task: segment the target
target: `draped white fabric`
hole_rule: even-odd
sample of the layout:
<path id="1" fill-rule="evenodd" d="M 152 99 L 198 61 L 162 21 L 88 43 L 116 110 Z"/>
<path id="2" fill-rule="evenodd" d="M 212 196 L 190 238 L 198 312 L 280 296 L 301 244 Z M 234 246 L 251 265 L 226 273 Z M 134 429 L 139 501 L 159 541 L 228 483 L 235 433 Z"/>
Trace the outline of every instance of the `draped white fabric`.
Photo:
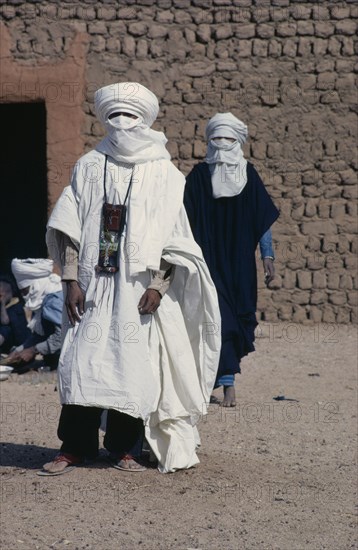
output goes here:
<path id="1" fill-rule="evenodd" d="M 58 275 L 53 273 L 48 277 L 32 281 L 29 292 L 24 298 L 26 307 L 32 311 L 36 311 L 40 309 L 44 299 L 46 295 L 62 291 L 62 286 L 61 279 Z"/>
<path id="2" fill-rule="evenodd" d="M 81 322 L 73 328 L 68 326 L 59 365 L 59 390 L 62 403 L 113 408 L 145 420 L 146 436 L 158 459 L 160 471 L 167 472 L 190 467 L 199 462 L 195 451 L 196 441 L 194 426 L 206 411 L 216 374 L 220 349 L 220 319 L 216 292 L 200 250 L 193 238 L 182 202 L 184 178 L 171 162 L 165 160 L 148 162 L 135 167 L 131 193 L 128 204 L 128 220 L 121 246 L 120 271 L 112 276 L 97 276 L 94 269 L 97 262 L 100 215 L 103 202 L 103 156 L 95 150 L 81 158 L 75 168 L 71 186 L 65 189 L 49 221 L 47 238 L 50 250 L 56 254 L 53 228 L 66 233 L 80 248 L 79 284 L 86 293 L 86 310 Z M 174 280 L 154 315 L 139 316 L 137 305 L 150 280 L 150 269 L 159 269 L 161 256 L 176 266 Z M 123 193 L 124 179 L 129 177 L 130 167 L 109 159 L 107 179 L 109 194 Z"/>
<path id="3" fill-rule="evenodd" d="M 206 135 L 208 142 L 207 154 L 205 159 L 208 164 L 210 169 L 213 194 L 214 198 L 229 197 L 235 196 L 242 192 L 247 182 L 247 162 L 243 154 L 241 146 L 246 140 L 248 134 L 246 125 L 230 113 L 218 113 L 209 120 L 206 129 Z M 234 139 L 233 143 L 227 138 Z"/>
<path id="4" fill-rule="evenodd" d="M 110 119 L 106 124 L 107 134 L 105 137 L 96 147 L 97 151 L 107 154 L 118 161 L 128 163 L 136 164 L 148 162 L 150 160 L 171 159 L 170 155 L 168 151 L 165 147 L 167 140 L 163 132 L 159 132 L 151 129 L 143 123 L 139 121 L 129 128 L 122 128 L 113 126 Z"/>

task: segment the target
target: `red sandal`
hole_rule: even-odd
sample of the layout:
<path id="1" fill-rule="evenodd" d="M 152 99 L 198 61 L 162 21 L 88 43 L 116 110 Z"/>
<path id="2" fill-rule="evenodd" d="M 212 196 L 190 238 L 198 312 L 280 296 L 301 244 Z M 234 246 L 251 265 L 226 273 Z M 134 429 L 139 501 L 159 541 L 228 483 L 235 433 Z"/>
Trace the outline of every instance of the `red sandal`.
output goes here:
<path id="1" fill-rule="evenodd" d="M 148 469 L 138 461 L 138 459 L 129 454 L 123 454 L 118 457 L 118 458 L 111 462 L 112 466 L 117 469 L 129 472 L 134 472 L 134 473 L 146 471 Z M 134 468 L 131 468 L 125 465 L 130 461 L 134 461 L 138 467 Z M 123 461 L 124 464 L 120 465 Z"/>
<path id="2" fill-rule="evenodd" d="M 68 472 L 72 470 L 79 465 L 83 463 L 82 458 L 68 453 L 64 453 L 60 452 L 50 463 L 45 464 L 42 470 L 36 473 L 40 476 L 52 476 L 61 475 Z M 56 471 L 47 470 L 45 467 L 47 466 L 59 464 L 61 462 L 65 463 L 64 467 Z"/>

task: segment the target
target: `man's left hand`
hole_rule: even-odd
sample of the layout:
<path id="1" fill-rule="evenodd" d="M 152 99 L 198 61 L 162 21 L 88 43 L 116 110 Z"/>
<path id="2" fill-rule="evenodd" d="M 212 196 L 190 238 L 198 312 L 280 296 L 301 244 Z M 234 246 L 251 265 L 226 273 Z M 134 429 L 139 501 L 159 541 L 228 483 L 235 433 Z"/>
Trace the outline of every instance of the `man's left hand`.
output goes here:
<path id="1" fill-rule="evenodd" d="M 158 308 L 160 304 L 161 299 L 161 295 L 157 290 L 153 289 L 147 289 L 143 295 L 138 305 L 138 310 L 141 315 L 154 313 Z"/>
<path id="2" fill-rule="evenodd" d="M 263 260 L 263 264 L 265 276 L 265 284 L 268 286 L 270 282 L 274 279 L 275 273 L 274 263 L 272 259 L 270 258 L 264 258 Z"/>

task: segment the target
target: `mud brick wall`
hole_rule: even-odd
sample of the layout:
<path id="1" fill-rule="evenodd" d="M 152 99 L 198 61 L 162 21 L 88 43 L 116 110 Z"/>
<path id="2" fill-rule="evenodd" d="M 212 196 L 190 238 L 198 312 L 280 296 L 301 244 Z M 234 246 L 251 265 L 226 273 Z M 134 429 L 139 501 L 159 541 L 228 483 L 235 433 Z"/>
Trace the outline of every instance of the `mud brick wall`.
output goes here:
<path id="1" fill-rule="evenodd" d="M 354 39 L 358 6 L 354 0 L 342 2 L 278 0 L 265 1 L 241 0 L 151 0 L 52 2 L 14 0 L 0 3 L 1 16 L 10 36 L 10 54 L 16 62 L 27 66 L 52 65 L 65 58 L 76 35 L 85 34 L 88 44 L 84 80 L 67 81 L 67 88 L 76 99 L 80 96 L 85 115 L 80 131 L 85 141 L 84 151 L 89 149 L 102 137 L 102 129 L 93 116 L 93 90 L 115 81 L 136 80 L 151 88 L 161 99 L 161 113 L 155 127 L 165 130 L 174 162 L 186 173 L 205 156 L 204 130 L 207 118 L 219 111 L 231 111 L 248 124 L 250 137 L 245 149 L 248 157 L 256 166 L 281 213 L 280 221 L 273 228 L 276 256 L 277 277 L 270 290 L 263 288 L 261 263 L 259 258 L 259 318 L 269 321 L 283 320 L 297 322 L 355 322 L 357 229 L 356 206 L 356 131 L 354 65 Z"/>

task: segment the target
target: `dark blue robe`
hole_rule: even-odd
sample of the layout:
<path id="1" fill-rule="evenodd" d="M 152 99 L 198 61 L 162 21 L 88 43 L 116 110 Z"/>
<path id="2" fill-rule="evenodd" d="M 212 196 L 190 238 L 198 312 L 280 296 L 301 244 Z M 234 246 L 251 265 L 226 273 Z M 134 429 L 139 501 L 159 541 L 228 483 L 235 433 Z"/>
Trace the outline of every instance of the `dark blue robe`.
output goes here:
<path id="1" fill-rule="evenodd" d="M 27 321 L 25 315 L 23 304 L 19 302 L 5 309 L 9 319 L 9 325 L 0 325 L 0 333 L 5 339 L 0 349 L 1 353 L 9 353 L 12 347 L 21 345 L 31 333 L 27 326 Z"/>
<path id="2" fill-rule="evenodd" d="M 217 290 L 222 321 L 222 348 L 217 379 L 222 375 L 240 372 L 240 359 L 254 350 L 254 331 L 256 327 L 257 281 L 255 251 L 260 239 L 278 217 L 279 213 L 268 194 L 260 177 L 251 163 L 247 163 L 247 184 L 239 195 L 232 197 L 215 199 L 212 194 L 211 176 L 208 164 L 200 163 L 194 167 L 188 176 L 185 190 L 184 201 L 195 240 L 200 246 Z"/>

